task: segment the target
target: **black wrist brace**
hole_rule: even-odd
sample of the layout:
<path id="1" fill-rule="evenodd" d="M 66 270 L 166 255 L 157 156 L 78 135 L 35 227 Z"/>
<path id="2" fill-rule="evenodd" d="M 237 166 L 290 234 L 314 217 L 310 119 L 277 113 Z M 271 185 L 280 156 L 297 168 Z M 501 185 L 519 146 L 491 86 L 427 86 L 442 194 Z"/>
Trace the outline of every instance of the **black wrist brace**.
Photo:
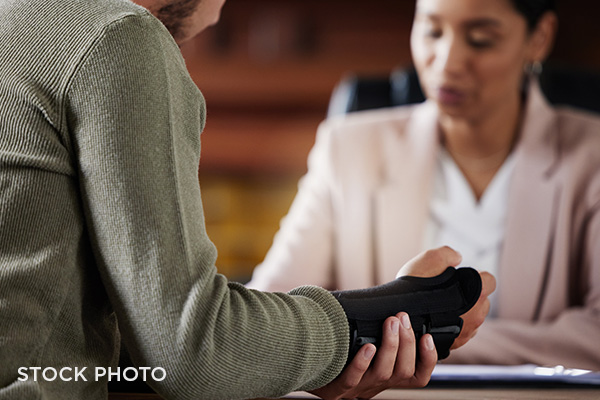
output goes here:
<path id="1" fill-rule="evenodd" d="M 429 278 L 404 276 L 386 284 L 366 289 L 332 292 L 343 308 L 347 316 L 350 327 L 350 349 L 348 363 L 352 360 L 362 345 L 373 342 L 378 348 L 381 343 L 383 323 L 385 319 L 402 311 L 408 313 L 417 342 L 424 334 L 429 333 L 433 336 L 439 360 L 446 358 L 449 354 L 451 346 L 461 331 L 463 320 L 459 317 L 473 307 L 478 300 L 482 289 L 480 274 L 472 268 L 456 268 L 449 267 L 440 275 Z"/>

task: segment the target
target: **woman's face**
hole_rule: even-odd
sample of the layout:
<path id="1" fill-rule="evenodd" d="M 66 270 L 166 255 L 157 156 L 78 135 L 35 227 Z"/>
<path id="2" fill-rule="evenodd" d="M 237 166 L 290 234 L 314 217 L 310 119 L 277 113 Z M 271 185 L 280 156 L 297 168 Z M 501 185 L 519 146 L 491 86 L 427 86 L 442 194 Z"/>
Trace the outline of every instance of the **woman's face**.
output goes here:
<path id="1" fill-rule="evenodd" d="M 441 112 L 450 116 L 475 120 L 482 118 L 488 113 L 519 101 L 519 95 L 525 65 L 533 60 L 533 55 L 526 20 L 514 9 L 509 0 L 418 0 L 415 18 L 411 35 L 411 45 L 413 60 L 426 96 L 436 102 Z"/>

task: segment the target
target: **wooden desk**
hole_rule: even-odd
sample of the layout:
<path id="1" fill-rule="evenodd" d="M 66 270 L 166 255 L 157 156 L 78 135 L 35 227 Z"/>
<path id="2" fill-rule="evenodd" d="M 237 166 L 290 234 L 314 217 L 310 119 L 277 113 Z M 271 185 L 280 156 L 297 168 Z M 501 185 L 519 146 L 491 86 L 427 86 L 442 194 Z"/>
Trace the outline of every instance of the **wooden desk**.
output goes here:
<path id="1" fill-rule="evenodd" d="M 110 393 L 107 400 L 163 400 L 163 398 L 158 395 L 154 394 L 143 394 L 123 393 Z"/>
<path id="2" fill-rule="evenodd" d="M 432 389 L 402 390 L 388 390 L 378 395 L 373 399 L 382 400 L 494 400 L 600 400 L 600 388 L 588 389 L 482 389 Z M 109 394 L 109 400 L 164 400 L 160 396 L 153 394 Z M 295 393 L 289 397 L 285 397 L 285 399 L 317 399 L 307 394 Z"/>
<path id="3" fill-rule="evenodd" d="M 592 389 L 538 389 L 534 388 L 528 389 L 500 389 L 496 388 L 488 389 L 467 389 L 427 388 L 425 389 L 416 389 L 408 390 L 398 389 L 388 390 L 381 393 L 373 398 L 379 400 L 484 400 L 583 400 L 596 400 L 600 399 L 600 388 Z M 313 399 L 317 397 L 301 396 L 295 399 Z"/>

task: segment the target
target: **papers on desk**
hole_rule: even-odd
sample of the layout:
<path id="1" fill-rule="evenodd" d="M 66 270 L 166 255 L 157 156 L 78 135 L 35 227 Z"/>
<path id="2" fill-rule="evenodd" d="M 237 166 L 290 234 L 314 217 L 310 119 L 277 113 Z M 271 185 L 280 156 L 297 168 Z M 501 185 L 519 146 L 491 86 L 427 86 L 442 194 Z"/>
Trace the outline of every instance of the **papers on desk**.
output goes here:
<path id="1" fill-rule="evenodd" d="M 407 389 L 388 389 L 373 398 L 386 400 L 411 398 L 418 399 L 493 399 L 532 398 L 530 397 L 517 397 L 519 392 L 511 397 L 506 395 L 505 389 L 512 389 L 519 388 L 528 392 L 541 393 L 542 398 L 546 399 L 543 390 L 569 389 L 570 394 L 574 388 L 579 388 L 584 392 L 588 392 L 589 396 L 575 398 L 599 398 L 598 393 L 600 386 L 600 372 L 577 369 L 567 369 L 559 366 L 550 368 L 533 365 L 504 366 L 492 365 L 462 365 L 438 364 L 433 373 L 428 387 L 434 389 L 429 391 L 410 391 L 412 397 L 407 397 Z M 288 399 L 317 399 L 319 398 L 305 392 L 293 392 L 284 397 Z M 423 395 L 418 397 L 417 392 Z M 464 393 L 470 393 L 469 397 Z M 453 394 L 449 395 L 448 390 Z M 499 390 L 502 394 L 498 395 Z"/>
<path id="2" fill-rule="evenodd" d="M 514 366 L 480 365 L 462 365 L 438 364 L 434 370 L 431 379 L 430 386 L 458 386 L 462 387 L 483 385 L 488 386 L 531 386 L 544 387 L 549 385 L 556 386 L 595 386 L 600 387 L 600 372 L 578 369 L 570 369 L 559 366 L 553 368 L 536 366 L 531 364 Z"/>

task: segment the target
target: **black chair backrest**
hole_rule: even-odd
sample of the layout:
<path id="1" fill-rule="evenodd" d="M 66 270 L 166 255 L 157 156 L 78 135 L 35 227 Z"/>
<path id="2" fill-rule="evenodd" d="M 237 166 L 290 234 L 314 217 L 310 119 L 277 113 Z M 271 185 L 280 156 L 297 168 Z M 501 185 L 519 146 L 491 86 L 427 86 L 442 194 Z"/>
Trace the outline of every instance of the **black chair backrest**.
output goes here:
<path id="1" fill-rule="evenodd" d="M 417 75 L 413 68 L 397 69 L 390 76 L 350 76 L 342 80 L 335 88 L 329 103 L 328 116 L 343 114 L 355 111 L 395 106 L 422 102 L 425 98 L 421 89 Z M 540 86 L 550 103 L 556 105 L 564 105 L 600 113 L 600 74 L 590 71 L 576 70 L 564 67 L 544 66 L 544 70 L 540 76 Z"/>

